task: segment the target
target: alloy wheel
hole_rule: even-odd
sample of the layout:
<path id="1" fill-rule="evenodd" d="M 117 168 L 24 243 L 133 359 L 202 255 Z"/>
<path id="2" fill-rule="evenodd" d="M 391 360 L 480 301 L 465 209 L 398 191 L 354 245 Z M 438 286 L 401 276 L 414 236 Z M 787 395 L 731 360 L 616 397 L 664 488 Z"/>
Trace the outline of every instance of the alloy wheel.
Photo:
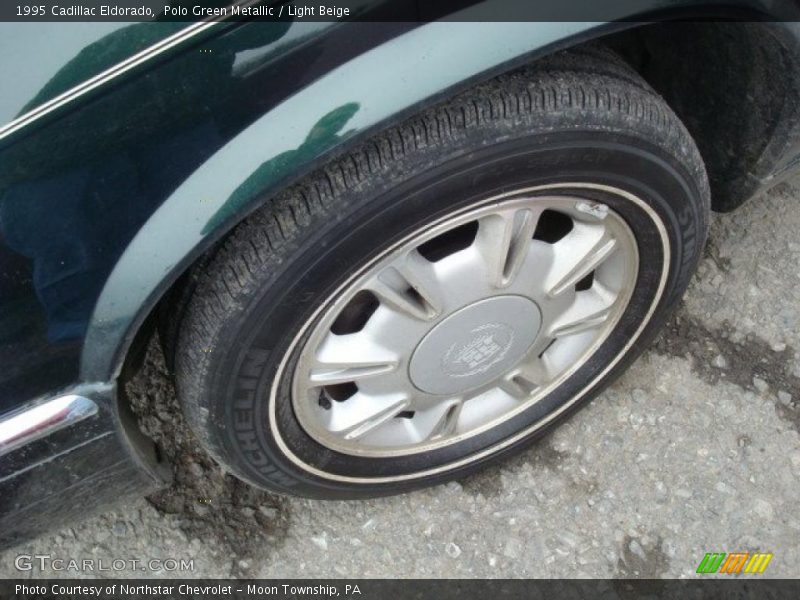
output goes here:
<path id="1" fill-rule="evenodd" d="M 639 258 L 635 237 L 625 221 L 608 206 L 585 198 L 559 195 L 534 195 L 522 190 L 484 201 L 418 230 L 384 252 L 330 299 L 305 340 L 292 380 L 293 408 L 303 429 L 321 445 L 342 453 L 364 456 L 394 456 L 426 451 L 457 442 L 498 425 L 539 401 L 586 361 L 611 332 L 628 303 L 637 275 Z"/>

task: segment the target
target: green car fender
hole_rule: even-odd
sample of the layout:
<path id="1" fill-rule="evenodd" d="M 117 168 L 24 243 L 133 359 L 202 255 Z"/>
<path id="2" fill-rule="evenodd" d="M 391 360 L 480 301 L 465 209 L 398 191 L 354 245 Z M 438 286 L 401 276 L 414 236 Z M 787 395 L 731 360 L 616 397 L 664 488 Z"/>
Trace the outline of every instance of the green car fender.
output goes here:
<path id="1" fill-rule="evenodd" d="M 187 179 L 146 222 L 120 258 L 105 285 L 91 318 L 81 362 L 81 374 L 83 381 L 107 381 L 119 374 L 126 352 L 138 328 L 165 290 L 202 252 L 257 206 L 258 200 L 309 170 L 328 154 L 438 97 L 559 45 L 596 35 L 601 23 L 462 23 L 428 23 L 389 41 L 340 66 L 274 108 L 226 144 Z"/>

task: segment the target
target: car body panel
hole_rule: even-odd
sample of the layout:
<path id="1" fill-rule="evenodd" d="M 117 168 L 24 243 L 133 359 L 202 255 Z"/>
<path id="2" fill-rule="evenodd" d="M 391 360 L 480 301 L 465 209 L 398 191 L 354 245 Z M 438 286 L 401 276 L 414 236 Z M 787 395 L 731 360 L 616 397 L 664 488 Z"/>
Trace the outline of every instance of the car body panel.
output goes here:
<path id="1" fill-rule="evenodd" d="M 0 421 L 45 399 L 88 389 L 99 411 L 74 425 L 0 457 L 1 526 L 9 528 L 1 543 L 37 533 L 48 523 L 102 506 L 122 491 L 147 490 L 163 481 L 151 453 L 131 440 L 135 427 L 126 426 L 117 402 L 116 383 L 132 340 L 165 292 L 196 259 L 275 192 L 367 136 L 460 89 L 548 52 L 635 24 L 578 22 L 405 23 L 258 22 L 214 25 L 159 52 L 30 121 L 7 129 L 0 146 Z M 90 79 L 147 49 L 143 40 L 158 43 L 183 30 L 174 25 L 144 34 L 147 23 L 115 27 L 102 23 L 76 34 L 61 70 L 37 56 L 50 51 L 20 38 L 18 49 L 0 57 L 2 70 L 8 57 L 23 58 L 33 72 L 26 89 L 0 106 L 7 123 L 66 94 L 84 78 Z M 705 4 L 655 1 L 634 6 L 636 11 Z M 93 487 L 103 478 L 107 493 L 86 494 L 80 480 Z M 103 456 L 103 473 L 91 478 L 92 456 Z M 81 510 L 64 501 L 65 492 L 81 499 Z M 615 16 L 628 19 L 639 14 L 630 6 Z M 774 165 L 794 164 L 795 157 L 781 155 Z M 23 527 L 31 503 L 38 517 Z M 764 2 L 741 2 L 742 6 L 765 10 Z M 57 476 L 63 469 L 72 469 L 75 478 Z M 41 477 L 51 478 L 51 486 L 41 486 Z"/>
<path id="2" fill-rule="evenodd" d="M 189 177 L 156 211 L 125 250 L 101 293 L 89 327 L 82 363 L 82 375 L 89 380 L 104 380 L 117 372 L 121 364 L 119 349 L 132 339 L 132 325 L 142 320 L 141 308 L 158 295 L 164 281 L 173 281 L 194 257 L 280 186 L 306 173 L 334 150 L 449 89 L 469 81 L 480 74 L 572 35 L 592 30 L 593 23 L 429 23 L 394 38 L 325 75 L 275 107 L 224 146 Z M 473 42 L 480 34 L 503 40 L 503 44 L 481 46 Z M 398 67 L 389 71 L 381 66 L 394 63 Z M 130 274 L 136 273 L 136 285 L 131 285 Z"/>
<path id="3" fill-rule="evenodd" d="M 147 34 L 128 38 L 128 44 L 116 46 L 110 51 L 103 51 L 103 39 L 130 24 L 109 22 L 105 23 L 76 23 L 67 27 L 60 23 L 0 23 L 0 49 L 4 58 L 2 65 L 5 79 L 14 81 L 15 85 L 6 87 L 0 101 L 0 128 L 57 96 L 127 59 L 188 25 L 173 23 L 158 24 L 141 33 Z M 47 39 L 49 43 L 48 52 L 41 52 L 42 39 Z M 31 60 L 35 56 L 35 68 L 31 68 Z M 65 65 L 64 57 L 71 57 Z"/>
<path id="4" fill-rule="evenodd" d="M 11 546 L 43 532 L 59 523 L 83 518 L 124 499 L 140 496 L 163 486 L 170 478 L 168 471 L 156 461 L 153 448 L 141 434 L 131 435 L 119 425 L 124 417 L 117 412 L 116 387 L 112 384 L 90 384 L 75 387 L 73 391 L 96 406 L 95 412 L 65 428 L 55 428 L 45 437 L 36 437 L 23 446 L 7 448 L 0 447 L 0 548 Z"/>

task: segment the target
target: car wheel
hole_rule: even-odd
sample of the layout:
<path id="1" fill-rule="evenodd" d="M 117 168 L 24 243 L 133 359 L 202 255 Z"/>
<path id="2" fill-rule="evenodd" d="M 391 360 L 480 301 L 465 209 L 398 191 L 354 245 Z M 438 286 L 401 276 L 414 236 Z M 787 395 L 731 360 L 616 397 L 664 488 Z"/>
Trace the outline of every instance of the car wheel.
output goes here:
<path id="1" fill-rule="evenodd" d="M 684 290 L 700 256 L 707 229 L 709 192 L 703 164 L 691 137 L 663 100 L 613 55 L 601 50 L 566 52 L 480 85 L 381 133 L 271 199 L 238 226 L 203 265 L 179 335 L 176 359 L 178 389 L 189 423 L 205 447 L 226 467 L 246 481 L 272 490 L 313 497 L 342 498 L 390 494 L 461 477 L 522 448 L 608 384 L 641 351 Z"/>

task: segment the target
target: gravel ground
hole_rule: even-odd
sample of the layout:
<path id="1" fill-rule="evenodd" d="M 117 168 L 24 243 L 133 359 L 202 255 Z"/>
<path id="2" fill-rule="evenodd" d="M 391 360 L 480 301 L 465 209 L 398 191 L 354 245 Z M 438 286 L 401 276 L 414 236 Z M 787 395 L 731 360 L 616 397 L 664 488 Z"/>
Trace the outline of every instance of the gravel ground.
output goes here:
<path id="1" fill-rule="evenodd" d="M 18 576 L 12 560 L 19 553 L 45 553 L 64 558 L 193 558 L 195 571 L 160 575 L 218 577 L 690 577 L 706 551 L 761 550 L 775 553 L 766 576 L 800 577 L 800 361 L 800 206 L 800 177 L 769 192 L 733 214 L 715 216 L 706 256 L 681 308 L 658 341 L 616 384 L 532 449 L 502 467 L 457 483 L 399 497 L 346 503 L 281 498 L 249 489 L 226 476 L 198 451 L 182 430 L 165 427 L 175 419 L 175 397 L 157 351 L 151 352 L 141 373 L 128 387 L 148 432 L 164 444 L 166 453 L 177 464 L 175 484 L 159 494 L 0 554 L 0 577 Z M 112 575 L 142 575 L 124 571 Z"/>

